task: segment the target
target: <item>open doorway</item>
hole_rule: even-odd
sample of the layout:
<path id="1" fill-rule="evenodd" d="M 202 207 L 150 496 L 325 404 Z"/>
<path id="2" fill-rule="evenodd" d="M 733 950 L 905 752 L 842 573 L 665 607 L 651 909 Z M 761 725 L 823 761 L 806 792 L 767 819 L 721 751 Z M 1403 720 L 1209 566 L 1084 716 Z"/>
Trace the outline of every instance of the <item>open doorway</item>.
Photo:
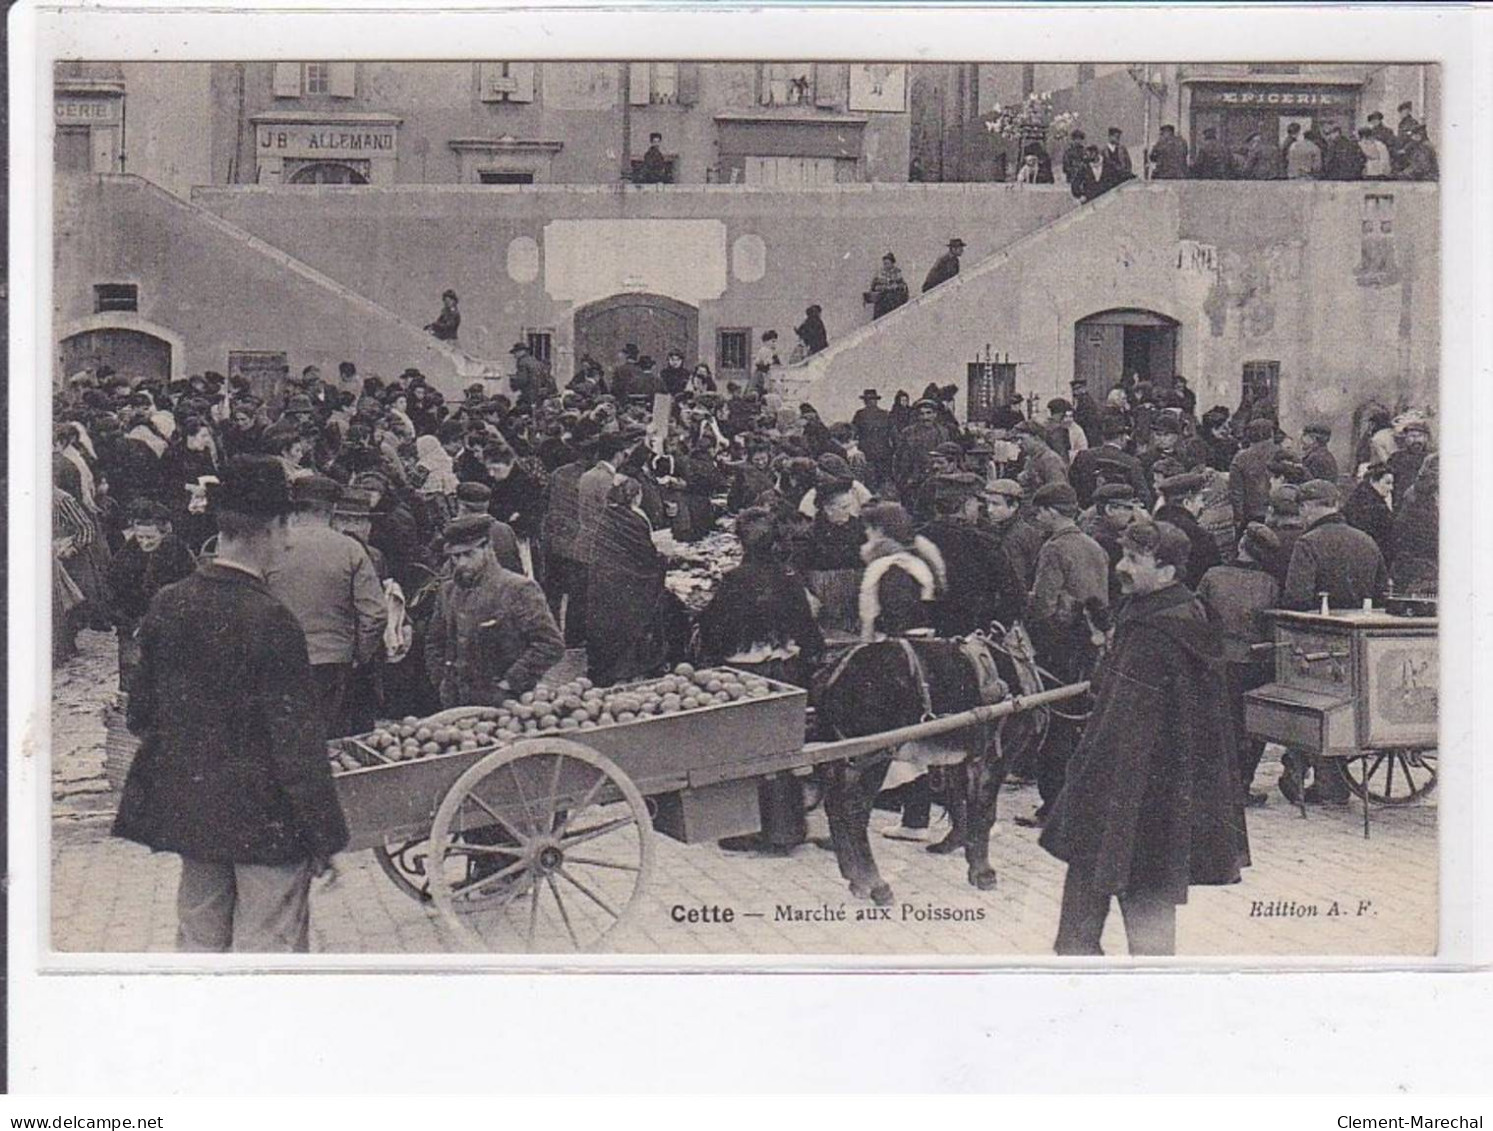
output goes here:
<path id="1" fill-rule="evenodd" d="M 1159 388 L 1170 388 L 1175 379 L 1179 324 L 1175 320 L 1154 312 L 1140 309 L 1117 309 L 1097 313 L 1075 323 L 1074 379 L 1087 382 L 1089 394 L 1099 402 L 1128 375 Z"/>

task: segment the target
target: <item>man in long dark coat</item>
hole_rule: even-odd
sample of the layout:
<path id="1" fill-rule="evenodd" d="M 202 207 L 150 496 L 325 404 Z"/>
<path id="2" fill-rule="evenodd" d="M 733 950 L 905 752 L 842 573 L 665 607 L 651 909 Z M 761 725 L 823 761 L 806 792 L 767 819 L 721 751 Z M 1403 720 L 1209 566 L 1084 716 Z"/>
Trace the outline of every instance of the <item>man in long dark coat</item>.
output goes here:
<path id="1" fill-rule="evenodd" d="M 1068 865 L 1055 952 L 1061 955 L 1097 955 L 1112 896 L 1119 898 L 1131 955 L 1175 953 L 1176 905 L 1186 902 L 1189 886 L 1235 883 L 1250 860 L 1221 643 L 1196 598 L 1177 581 L 1191 548 L 1185 535 L 1170 524 L 1144 522 L 1127 529 L 1121 571 L 1129 599 L 1118 614 L 1114 644 L 1098 676 L 1095 706 L 1039 843 Z"/>
<path id="2" fill-rule="evenodd" d="M 283 466 L 270 456 L 233 459 L 208 495 L 220 529 L 216 558 L 156 595 L 140 628 L 141 663 L 131 690 L 127 723 L 142 741 L 123 790 L 113 835 L 181 855 L 177 947 L 183 951 L 308 951 L 310 882 L 348 842 L 348 831 L 333 788 L 304 634 L 291 611 L 271 594 L 263 576 L 287 546 L 290 496 Z"/>
<path id="3" fill-rule="evenodd" d="M 936 260 L 926 277 L 922 287 L 924 293 L 958 275 L 960 270 L 960 258 L 965 246 L 963 239 L 955 237 L 949 241 L 947 251 Z"/>
<path id="4" fill-rule="evenodd" d="M 875 388 L 867 388 L 862 395 L 863 407 L 855 413 L 851 420 L 860 447 L 867 460 L 869 487 L 878 488 L 891 475 L 895 443 L 895 433 L 890 414 L 880 407 L 880 396 Z"/>

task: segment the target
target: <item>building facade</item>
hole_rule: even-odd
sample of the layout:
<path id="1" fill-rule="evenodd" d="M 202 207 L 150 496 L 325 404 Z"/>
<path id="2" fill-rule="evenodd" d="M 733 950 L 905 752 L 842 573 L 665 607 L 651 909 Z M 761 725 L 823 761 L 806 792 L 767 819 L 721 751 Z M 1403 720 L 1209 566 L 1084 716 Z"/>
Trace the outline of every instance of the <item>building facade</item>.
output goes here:
<path id="1" fill-rule="evenodd" d="M 952 63 L 920 65 L 911 77 L 912 161 L 922 180 L 975 181 L 1008 179 L 1015 171 L 1018 143 L 992 134 L 986 127 L 997 106 L 1018 105 L 1034 94 L 1050 96 L 1050 114 L 1072 113 L 1091 143 L 1102 143 L 1109 127 L 1119 127 L 1137 170 L 1162 125 L 1170 125 L 1191 142 L 1202 137 L 1203 129 L 1216 128 L 1219 139 L 1232 149 L 1240 148 L 1249 134 L 1258 131 L 1279 142 L 1293 121 L 1305 130 L 1335 122 L 1346 130 L 1365 124 L 1367 113 L 1379 110 L 1392 130 L 1398 119 L 1397 107 L 1408 100 L 1416 118 L 1429 126 L 1433 142 L 1439 140 L 1441 94 L 1438 68 L 1432 64 L 1230 63 L 1146 64 L 1028 63 L 1024 64 Z"/>

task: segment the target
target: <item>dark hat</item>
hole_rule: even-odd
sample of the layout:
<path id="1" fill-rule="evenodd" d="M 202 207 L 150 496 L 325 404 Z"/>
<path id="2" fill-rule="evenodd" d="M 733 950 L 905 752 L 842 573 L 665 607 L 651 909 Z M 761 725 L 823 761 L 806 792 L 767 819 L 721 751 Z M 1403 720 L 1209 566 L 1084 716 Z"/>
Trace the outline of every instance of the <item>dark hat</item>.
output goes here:
<path id="1" fill-rule="evenodd" d="M 1331 438 L 1332 430 L 1328 424 L 1321 422 L 1313 422 L 1306 425 L 1302 432 L 1306 435 L 1320 436 L 1322 439 L 1327 440 Z"/>
<path id="2" fill-rule="evenodd" d="M 263 434 L 262 440 L 267 451 L 277 454 L 294 442 L 300 439 L 301 434 L 298 426 L 294 421 L 282 418 L 267 428 Z"/>
<path id="3" fill-rule="evenodd" d="M 848 463 L 844 458 L 833 452 L 825 452 L 817 458 L 816 463 L 819 470 L 822 474 L 835 478 L 846 479 L 853 479 L 853 473 Z"/>
<path id="4" fill-rule="evenodd" d="M 475 481 L 468 481 L 459 483 L 456 493 L 457 500 L 462 503 L 486 505 L 490 501 L 492 492 L 490 487 L 483 483 Z"/>
<path id="5" fill-rule="evenodd" d="M 925 397 L 914 402 L 910 407 L 914 410 L 919 410 L 926 408 L 936 411 L 940 407 L 938 401 Z"/>
<path id="6" fill-rule="evenodd" d="M 994 449 L 992 445 L 989 441 L 982 438 L 977 438 L 969 444 L 966 450 L 967 454 L 972 456 L 981 455 L 993 455 Z"/>
<path id="7" fill-rule="evenodd" d="M 980 476 L 969 472 L 953 472 L 933 477 L 935 501 L 962 500 L 975 497 L 980 494 L 983 481 Z"/>
<path id="8" fill-rule="evenodd" d="M 441 298 L 443 299 L 450 298 L 454 300 L 459 299 L 455 291 L 451 289 L 447 289 L 442 292 Z"/>
<path id="9" fill-rule="evenodd" d="M 862 513 L 862 520 L 866 527 L 878 529 L 895 541 L 905 544 L 910 543 L 916 535 L 916 527 L 910 515 L 898 502 L 876 502 L 867 507 Z"/>
<path id="10" fill-rule="evenodd" d="M 896 256 L 890 251 L 883 254 L 882 259 L 884 261 L 896 262 Z"/>
<path id="11" fill-rule="evenodd" d="M 292 508 L 290 492 L 284 465 L 278 458 L 261 455 L 244 455 L 230 459 L 219 475 L 219 482 L 207 485 L 208 504 L 214 512 L 227 511 L 254 517 L 271 518 L 288 514 Z"/>
<path id="12" fill-rule="evenodd" d="M 1256 418 L 1248 423 L 1245 430 L 1245 437 L 1248 442 L 1255 442 L 1272 438 L 1275 432 L 1275 425 L 1270 419 Z"/>
<path id="13" fill-rule="evenodd" d="M 880 400 L 879 392 L 873 388 L 868 388 L 862 392 L 861 398 L 863 401 Z"/>
<path id="14" fill-rule="evenodd" d="M 946 458 L 957 460 L 963 457 L 963 448 L 958 444 L 951 441 L 946 441 L 937 445 L 933 450 L 933 454 Z"/>
<path id="15" fill-rule="evenodd" d="M 624 355 L 630 358 L 637 358 L 639 351 L 638 346 L 633 343 L 626 343 L 623 348 Z"/>
<path id="16" fill-rule="evenodd" d="M 1269 559 L 1279 552 L 1281 543 L 1276 533 L 1260 522 L 1250 522 L 1246 528 L 1240 542 L 1240 548 L 1247 551 L 1252 559 L 1259 561 Z"/>
<path id="17" fill-rule="evenodd" d="M 1033 495 L 1032 502 L 1035 507 L 1051 507 L 1056 508 L 1077 506 L 1077 496 L 1073 487 L 1067 483 L 1057 482 L 1043 485 Z"/>
<path id="18" fill-rule="evenodd" d="M 1334 483 L 1323 479 L 1315 479 L 1302 484 L 1298 490 L 1298 497 L 1301 503 L 1315 502 L 1336 506 L 1340 500 L 1338 488 Z"/>
<path id="19" fill-rule="evenodd" d="M 1157 490 L 1169 499 L 1173 499 L 1190 494 L 1202 489 L 1207 481 L 1206 476 L 1200 471 L 1191 471 L 1180 474 L 1157 479 L 1156 486 Z"/>
<path id="20" fill-rule="evenodd" d="M 1073 411 L 1072 406 L 1068 401 L 1062 398 L 1054 398 L 1048 402 L 1047 406 L 1050 412 L 1056 413 L 1060 415 Z"/>
<path id="21" fill-rule="evenodd" d="M 1122 129 L 1116 126 L 1112 126 L 1107 129 L 1108 136 L 1117 136 L 1122 134 Z"/>
<path id="22" fill-rule="evenodd" d="M 1137 496 L 1135 490 L 1129 484 L 1113 483 L 1108 483 L 1100 486 L 1095 490 L 1092 496 L 1092 502 L 1096 509 L 1102 509 L 1112 504 L 1119 503 L 1135 503 Z"/>
<path id="23" fill-rule="evenodd" d="M 356 486 L 374 489 L 382 493 L 386 493 L 390 485 L 389 478 L 381 471 L 374 469 L 369 469 L 358 474 L 355 479 Z"/>
<path id="24" fill-rule="evenodd" d="M 1154 480 L 1158 482 L 1162 479 L 1174 477 L 1185 473 L 1188 469 L 1180 460 L 1173 457 L 1168 456 L 1157 460 L 1152 466 L 1151 471 Z"/>
<path id="25" fill-rule="evenodd" d="M 1126 434 L 1130 427 L 1124 415 L 1118 411 L 1108 410 L 1101 416 L 1101 433 L 1105 439 L 1112 439 L 1120 437 Z"/>
<path id="26" fill-rule="evenodd" d="M 1191 542 L 1183 531 L 1171 523 L 1143 520 L 1131 524 L 1119 537 L 1122 547 L 1133 552 L 1151 555 L 1159 565 L 1170 565 L 1179 570 L 1185 569 L 1191 555 Z"/>
<path id="27" fill-rule="evenodd" d="M 1002 478 L 986 484 L 982 492 L 986 498 L 1001 497 L 1012 500 L 1019 501 L 1024 498 L 1025 492 L 1021 484 L 1014 479 Z M 1076 494 L 1073 500 L 1076 506 Z"/>
<path id="28" fill-rule="evenodd" d="M 799 414 L 804 416 L 813 415 L 817 415 L 817 411 L 811 404 L 803 403 L 799 407 Z"/>
<path id="29" fill-rule="evenodd" d="M 1407 100 L 1401 103 L 1397 106 L 1397 111 L 1408 111 L 1412 109 L 1412 102 Z"/>
<path id="30" fill-rule="evenodd" d="M 1382 121 L 1384 116 L 1383 116 L 1382 112 L 1376 111 L 1368 113 L 1367 120 L 1371 122 L 1378 121 Z"/>
<path id="31" fill-rule="evenodd" d="M 529 345 L 525 342 L 515 342 L 510 348 L 509 353 L 512 354 L 520 352 L 529 352 Z"/>
<path id="32" fill-rule="evenodd" d="M 1269 497 L 1269 506 L 1277 512 L 1284 515 L 1299 515 L 1299 500 L 1300 488 L 1291 484 L 1286 484 L 1271 490 Z"/>
<path id="33" fill-rule="evenodd" d="M 127 511 L 127 524 L 132 525 L 142 524 L 163 525 L 171 522 L 171 512 L 166 506 L 152 499 L 144 498 L 136 498 L 131 501 Z"/>
<path id="34" fill-rule="evenodd" d="M 948 242 L 948 247 L 962 247 L 966 246 L 964 241 L 958 237 L 953 237 Z"/>
<path id="35" fill-rule="evenodd" d="M 314 473 L 294 480 L 291 485 L 292 501 L 298 505 L 315 502 L 330 503 L 335 504 L 339 500 L 342 488 L 336 481 L 324 475 Z"/>
<path id="36" fill-rule="evenodd" d="M 480 397 L 485 395 L 485 386 L 480 382 L 473 382 L 464 388 L 464 394 L 469 398 Z"/>
<path id="37" fill-rule="evenodd" d="M 454 519 L 445 526 L 442 535 L 443 547 L 447 550 L 460 546 L 469 546 L 489 541 L 491 535 L 492 519 L 487 514 L 461 516 Z"/>
<path id="38" fill-rule="evenodd" d="M 341 489 L 333 514 L 357 517 L 365 517 L 371 514 L 373 502 L 373 493 L 357 487 L 346 487 Z"/>
<path id="39" fill-rule="evenodd" d="M 776 340 L 778 336 L 777 332 L 774 330 L 767 330 L 762 335 L 762 340 Z"/>

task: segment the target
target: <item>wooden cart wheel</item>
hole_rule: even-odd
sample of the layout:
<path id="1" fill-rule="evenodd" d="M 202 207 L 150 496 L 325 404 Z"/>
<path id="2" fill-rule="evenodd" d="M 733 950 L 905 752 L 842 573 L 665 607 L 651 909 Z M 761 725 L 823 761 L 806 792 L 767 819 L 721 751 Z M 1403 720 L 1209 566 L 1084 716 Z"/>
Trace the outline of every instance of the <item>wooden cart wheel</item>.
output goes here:
<path id="1" fill-rule="evenodd" d="M 557 952 L 594 950 L 631 912 L 652 871 L 652 828 L 645 800 L 624 772 L 608 758 L 578 742 L 542 737 L 493 752 L 470 767 L 447 791 L 433 821 L 425 864 L 432 902 L 466 945 L 479 950 Z"/>
<path id="2" fill-rule="evenodd" d="M 1427 795 L 1435 788 L 1437 780 L 1437 750 L 1393 748 L 1374 751 L 1343 761 L 1343 772 L 1350 789 L 1359 797 L 1380 804 L 1395 806 L 1410 804 Z"/>

